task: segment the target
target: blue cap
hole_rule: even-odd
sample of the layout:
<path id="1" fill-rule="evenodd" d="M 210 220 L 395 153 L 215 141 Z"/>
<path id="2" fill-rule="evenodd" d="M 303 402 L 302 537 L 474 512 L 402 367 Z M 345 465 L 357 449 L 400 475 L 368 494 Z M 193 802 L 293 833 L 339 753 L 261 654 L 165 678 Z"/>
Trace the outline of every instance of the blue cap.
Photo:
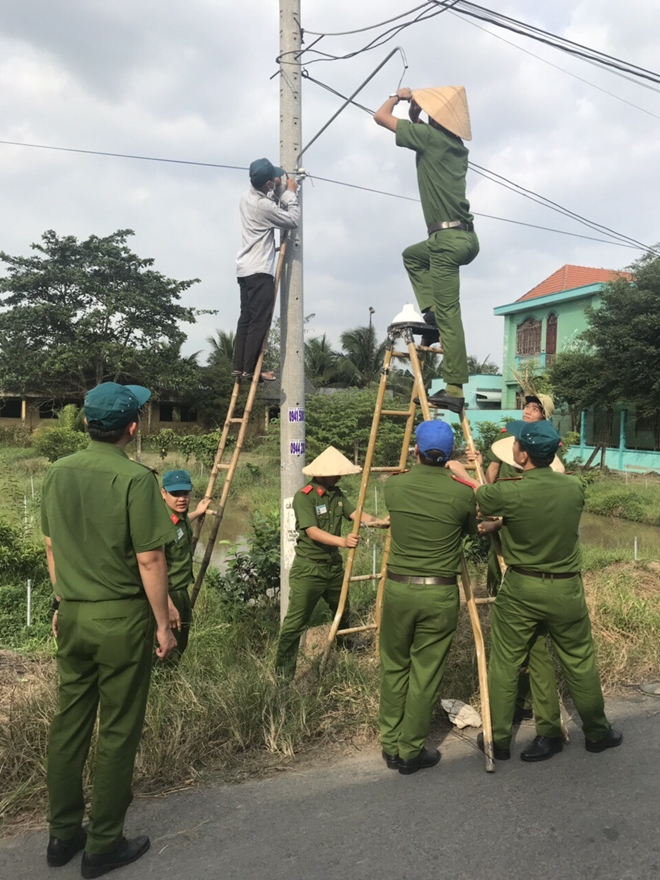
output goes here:
<path id="1" fill-rule="evenodd" d="M 180 491 L 192 491 L 192 483 L 190 475 L 186 470 L 180 469 L 166 472 L 163 476 L 162 481 L 162 485 L 165 490 L 169 492 Z"/>
<path id="2" fill-rule="evenodd" d="M 417 426 L 415 435 L 416 443 L 420 452 L 425 455 L 430 451 L 437 451 L 441 453 L 445 459 L 449 459 L 452 453 L 454 444 L 454 434 L 452 429 L 448 423 L 440 420 L 431 420 L 422 422 Z"/>
<path id="3" fill-rule="evenodd" d="M 105 382 L 92 389 L 86 394 L 84 402 L 84 410 L 88 425 L 107 430 L 119 429 L 137 420 L 139 411 L 151 396 L 151 392 L 146 387 L 135 385 L 122 385 L 112 382 Z"/>
<path id="4" fill-rule="evenodd" d="M 253 186 L 257 188 L 261 188 L 269 181 L 285 175 L 285 171 L 281 168 L 273 165 L 267 158 L 262 158 L 254 161 L 250 164 L 249 171 L 250 180 Z"/>
<path id="5" fill-rule="evenodd" d="M 524 450 L 530 454 L 542 459 L 554 456 L 561 443 L 560 435 L 552 423 L 546 420 L 534 422 L 516 421 L 507 424 L 507 431 L 517 439 Z"/>

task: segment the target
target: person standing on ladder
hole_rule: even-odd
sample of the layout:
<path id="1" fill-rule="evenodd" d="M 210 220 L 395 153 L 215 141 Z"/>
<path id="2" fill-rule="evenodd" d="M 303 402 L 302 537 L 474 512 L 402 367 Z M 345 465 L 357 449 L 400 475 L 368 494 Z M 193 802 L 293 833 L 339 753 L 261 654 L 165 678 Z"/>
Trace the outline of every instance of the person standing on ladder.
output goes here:
<path id="1" fill-rule="evenodd" d="M 479 252 L 479 244 L 465 192 L 469 153 L 462 140 L 471 140 L 470 120 L 464 88 L 454 86 L 416 90 L 402 88 L 389 98 L 373 116 L 376 123 L 394 132 L 397 146 L 413 150 L 416 154 L 418 184 L 428 235 L 428 239 L 404 249 L 403 260 L 425 321 L 432 326 L 422 342 L 429 344 L 437 341 L 436 325 L 439 331 L 443 353 L 443 378 L 447 386 L 429 398 L 429 404 L 460 413 L 464 405 L 463 385 L 468 382 L 468 362 L 459 299 L 460 288 L 459 267 L 471 263 Z M 409 121 L 393 116 L 393 108 L 402 100 L 410 102 Z M 422 109 L 428 114 L 428 125 L 418 120 Z"/>
<path id="2" fill-rule="evenodd" d="M 251 380 L 271 323 L 275 299 L 275 229 L 285 230 L 297 228 L 300 218 L 296 179 L 289 178 L 284 189 L 281 178 L 285 176 L 284 170 L 274 165 L 265 157 L 251 163 L 249 170 L 251 187 L 242 195 L 239 205 L 242 241 L 237 257 L 237 277 L 240 289 L 240 312 L 235 339 L 232 377 Z M 276 378 L 271 370 L 261 373 L 260 380 L 272 381 Z"/>
<path id="3" fill-rule="evenodd" d="M 356 508 L 337 486 L 341 476 L 361 473 L 361 468 L 353 464 L 335 448 L 330 446 L 301 471 L 311 478 L 310 482 L 295 494 L 293 501 L 298 536 L 294 560 L 290 574 L 290 590 L 288 610 L 280 631 L 275 665 L 277 674 L 289 680 L 294 677 L 300 640 L 319 600 L 323 597 L 334 615 L 338 607 L 343 582 L 344 570 L 339 548 L 352 548 L 358 546 L 359 536 L 341 536 L 342 520 L 354 521 L 356 514 Z M 388 528 L 389 520 L 380 520 L 366 513 L 362 513 L 362 523 L 376 528 Z M 339 629 L 348 628 L 350 609 L 347 601 Z"/>
<path id="4" fill-rule="evenodd" d="M 379 724 L 383 758 L 388 767 L 406 775 L 434 766 L 440 759 L 440 751 L 426 749 L 425 742 L 429 733 L 433 708 L 437 701 L 447 656 L 457 625 L 459 609 L 458 575 L 461 569 L 462 536 L 477 533 L 476 506 L 472 485 L 453 475 L 445 466 L 453 450 L 454 434 L 447 422 L 424 421 L 417 427 L 415 453 L 418 462 L 410 471 L 390 477 L 385 484 L 385 503 L 390 515 L 392 543 L 387 568 L 380 633 L 381 678 Z"/>
<path id="5" fill-rule="evenodd" d="M 555 646 L 572 700 L 582 721 L 587 752 L 599 752 L 621 745 L 622 734 L 613 730 L 606 717 L 587 605 L 580 570 L 579 524 L 585 497 L 584 489 L 578 479 L 552 471 L 551 465 L 560 443 L 560 435 L 547 420 L 534 422 L 516 421 L 507 426 L 514 439 L 513 456 L 523 476 L 479 487 L 475 493 L 481 514 L 504 518 L 481 526 L 484 531 L 501 529 L 502 547 L 507 570 L 493 606 L 491 618 L 491 645 L 489 677 L 495 758 L 503 761 L 509 758 L 519 672 L 541 627 L 547 630 Z M 548 727 L 538 734 L 520 757 L 526 761 L 548 760 L 563 747 L 554 673 L 551 682 L 546 682 L 540 691 L 553 695 L 552 706 L 542 706 L 542 716 L 551 718 Z M 539 707 L 533 675 L 532 684 L 535 707 Z"/>

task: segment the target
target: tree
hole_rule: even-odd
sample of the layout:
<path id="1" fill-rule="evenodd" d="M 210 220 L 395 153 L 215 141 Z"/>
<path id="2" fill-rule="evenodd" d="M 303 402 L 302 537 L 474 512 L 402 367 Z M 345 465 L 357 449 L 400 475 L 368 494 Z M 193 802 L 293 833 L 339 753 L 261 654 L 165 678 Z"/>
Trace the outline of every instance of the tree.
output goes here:
<path id="1" fill-rule="evenodd" d="M 474 375 L 478 374 L 485 375 L 495 375 L 499 374 L 499 367 L 490 360 L 490 355 L 487 355 L 484 361 L 480 362 L 476 356 L 470 355 L 468 358 L 468 371 L 469 375 Z"/>
<path id="2" fill-rule="evenodd" d="M 234 331 L 227 332 L 217 328 L 215 336 L 207 337 L 207 341 L 211 347 L 211 351 L 208 358 L 207 366 L 215 366 L 221 363 L 232 364 L 235 341 L 235 335 Z"/>
<path id="3" fill-rule="evenodd" d="M 660 410 L 660 257 L 648 253 L 630 267 L 634 280 L 633 284 L 623 276 L 607 285 L 601 295 L 600 308 L 587 310 L 588 328 L 582 335 L 583 340 L 594 349 L 599 357 L 598 368 L 603 371 L 600 376 L 607 391 L 610 402 L 634 404 L 640 414 L 651 415 Z M 592 399 L 590 403 L 602 401 Z"/>
<path id="4" fill-rule="evenodd" d="M 137 256 L 125 243 L 134 232 L 124 228 L 104 237 L 93 236 L 80 241 L 74 236 L 59 237 L 52 229 L 44 233 L 40 243 L 31 245 L 35 255 L 17 258 L 0 251 L 0 261 L 5 264 L 6 274 L 0 281 L 0 386 L 6 392 L 61 396 L 81 392 L 103 381 L 135 382 L 157 390 L 180 391 L 195 385 L 198 375 L 194 357 L 183 360 L 179 351 L 186 337 L 179 324 L 195 322 L 196 311 L 178 304 L 182 294 L 199 279 L 180 281 L 168 278 L 152 268 L 154 260 Z"/>
<path id="5" fill-rule="evenodd" d="M 305 374 L 315 387 L 321 387 L 336 384 L 338 380 L 338 362 L 341 355 L 333 349 L 325 333 L 321 336 L 311 338 L 305 342 Z"/>
<path id="6" fill-rule="evenodd" d="M 338 360 L 338 375 L 342 385 L 357 387 L 365 387 L 371 384 L 378 376 L 382 363 L 386 346 L 385 342 L 378 344 L 373 329 L 367 326 L 363 326 L 344 331 L 341 335 L 342 352 Z"/>
<path id="7" fill-rule="evenodd" d="M 550 390 L 557 408 L 565 404 L 569 409 L 572 430 L 579 430 L 582 411 L 597 403 L 606 406 L 612 402 L 611 392 L 608 388 L 607 367 L 599 353 L 583 344 L 579 344 L 557 354 L 547 374 L 550 385 Z"/>

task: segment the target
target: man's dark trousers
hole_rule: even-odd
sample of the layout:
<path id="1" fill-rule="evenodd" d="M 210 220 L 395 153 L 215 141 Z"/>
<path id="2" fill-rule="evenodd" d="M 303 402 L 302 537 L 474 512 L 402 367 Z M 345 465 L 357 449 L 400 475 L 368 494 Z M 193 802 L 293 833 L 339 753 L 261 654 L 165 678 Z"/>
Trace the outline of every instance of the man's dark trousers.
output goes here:
<path id="1" fill-rule="evenodd" d="M 248 374 L 253 374 L 271 322 L 275 297 L 274 277 L 266 273 L 257 273 L 252 275 L 238 278 L 240 290 L 240 314 L 237 326 L 233 360 L 233 369 Z"/>

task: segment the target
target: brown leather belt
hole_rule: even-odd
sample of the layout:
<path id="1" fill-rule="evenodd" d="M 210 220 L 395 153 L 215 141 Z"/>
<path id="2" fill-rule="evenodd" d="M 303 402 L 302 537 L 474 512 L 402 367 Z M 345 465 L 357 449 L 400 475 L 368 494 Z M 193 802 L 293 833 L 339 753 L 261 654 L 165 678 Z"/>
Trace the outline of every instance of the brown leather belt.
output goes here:
<path id="1" fill-rule="evenodd" d="M 429 236 L 436 232 L 448 229 L 458 229 L 463 231 L 472 232 L 474 231 L 474 224 L 470 222 L 468 223 L 456 220 L 457 221 L 447 221 L 432 223 L 427 229 Z"/>
<path id="2" fill-rule="evenodd" d="M 393 581 L 418 585 L 456 585 L 457 581 L 457 576 L 451 577 L 432 577 L 410 576 L 392 573 L 388 569 L 387 578 Z"/>
<path id="3" fill-rule="evenodd" d="M 510 566 L 510 570 L 525 576 L 542 579 L 546 578 L 553 579 L 568 579 L 580 576 L 581 572 L 555 573 L 542 572 L 535 570 L 533 570 L 518 566 Z"/>

